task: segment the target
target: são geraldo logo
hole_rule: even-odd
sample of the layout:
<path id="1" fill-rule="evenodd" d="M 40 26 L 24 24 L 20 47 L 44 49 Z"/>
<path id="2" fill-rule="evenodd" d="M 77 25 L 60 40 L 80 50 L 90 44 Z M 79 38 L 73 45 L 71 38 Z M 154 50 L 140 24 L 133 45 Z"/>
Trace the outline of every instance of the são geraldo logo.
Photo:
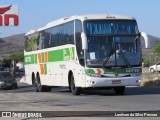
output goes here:
<path id="1" fill-rule="evenodd" d="M 18 26 L 19 22 L 18 11 L 18 6 L 16 5 L 0 5 L 0 26 L 6 26 L 13 25 L 11 26 L 15 25 L 13 26 Z"/>

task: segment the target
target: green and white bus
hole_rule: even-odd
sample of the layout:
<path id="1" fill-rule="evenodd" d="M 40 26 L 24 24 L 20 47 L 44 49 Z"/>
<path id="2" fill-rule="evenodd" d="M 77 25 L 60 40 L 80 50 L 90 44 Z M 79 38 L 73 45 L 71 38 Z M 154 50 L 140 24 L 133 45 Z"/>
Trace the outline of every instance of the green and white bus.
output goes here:
<path id="1" fill-rule="evenodd" d="M 146 36 L 139 32 L 136 20 L 131 17 L 118 15 L 96 14 L 91 15 L 74 16 L 57 20 L 49 23 L 45 26 L 41 28 L 34 30 L 29 31 L 25 36 L 25 49 L 24 53 L 25 57 L 25 67 L 26 77 L 27 83 L 33 85 L 36 92 L 51 91 L 51 88 L 55 86 L 68 86 L 70 91 L 75 95 L 79 95 L 83 89 L 91 88 L 102 89 L 114 88 L 115 93 L 119 95 L 124 94 L 125 86 L 135 86 L 139 85 L 142 73 L 141 62 L 142 62 L 141 41 L 142 35 L 144 36 L 146 45 L 149 46 L 149 41 Z"/>

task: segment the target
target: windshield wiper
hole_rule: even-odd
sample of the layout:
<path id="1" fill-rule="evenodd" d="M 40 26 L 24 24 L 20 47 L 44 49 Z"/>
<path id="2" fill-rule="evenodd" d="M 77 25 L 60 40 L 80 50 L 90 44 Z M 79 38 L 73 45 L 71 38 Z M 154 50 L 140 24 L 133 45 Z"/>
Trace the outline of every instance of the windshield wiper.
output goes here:
<path id="1" fill-rule="evenodd" d="M 121 49 L 119 53 L 122 57 L 122 59 L 127 66 L 128 64 L 128 67 L 132 67 L 131 66 L 124 54 L 122 50 Z"/>
<path id="2" fill-rule="evenodd" d="M 103 64 L 102 65 L 103 68 L 104 66 L 108 61 L 110 57 L 113 53 L 113 50 L 110 51 L 110 52 L 106 57 Z"/>

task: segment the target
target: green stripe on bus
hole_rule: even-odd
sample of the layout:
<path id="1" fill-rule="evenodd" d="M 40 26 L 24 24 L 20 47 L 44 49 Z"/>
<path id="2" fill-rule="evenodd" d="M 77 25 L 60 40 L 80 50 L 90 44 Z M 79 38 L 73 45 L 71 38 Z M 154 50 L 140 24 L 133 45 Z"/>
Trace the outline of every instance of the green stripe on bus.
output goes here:
<path id="1" fill-rule="evenodd" d="M 85 73 L 88 74 L 95 74 L 95 71 L 92 69 L 85 69 Z"/>
<path id="2" fill-rule="evenodd" d="M 129 73 L 141 73 L 142 72 L 142 68 L 136 68 L 132 67 L 134 68 L 109 68 L 111 69 L 103 68 L 99 68 L 102 72 L 103 69 L 104 73 L 105 74 L 116 74 Z M 89 68 L 85 69 L 85 73 L 87 74 L 91 73 L 89 74 L 94 74 L 99 72 L 95 69 L 99 69 L 98 68 L 94 69 L 95 68 L 90 68 L 88 69 Z"/>
<path id="3" fill-rule="evenodd" d="M 70 60 L 70 58 L 72 54 L 72 60 L 75 60 L 75 50 L 73 46 L 71 49 L 72 49 L 72 53 L 71 55 L 70 53 L 70 48 L 67 48 L 56 50 L 52 51 L 48 51 L 48 62 L 54 62 L 63 61 Z M 33 64 L 37 63 L 38 60 L 36 59 L 38 59 L 37 54 L 31 54 L 29 55 L 25 55 L 25 62 L 26 66 L 28 64 Z M 41 53 L 42 59 L 42 63 L 45 63 L 45 59 L 44 52 Z"/>
<path id="4" fill-rule="evenodd" d="M 72 50 L 73 56 L 72 60 L 75 60 L 75 50 L 73 46 Z"/>
<path id="5" fill-rule="evenodd" d="M 32 54 L 30 55 L 25 55 L 25 64 L 33 64 L 37 63 L 37 59 L 36 54 Z"/>
<path id="6" fill-rule="evenodd" d="M 63 50 L 57 50 L 53 51 L 49 51 L 48 54 L 48 62 L 52 62 L 61 61 L 63 60 Z"/>
<path id="7" fill-rule="evenodd" d="M 44 64 L 44 70 L 45 76 L 47 73 L 47 66 L 48 65 Z"/>
<path id="8" fill-rule="evenodd" d="M 46 62 L 45 61 L 44 52 L 41 53 L 42 59 L 42 63 Z"/>
<path id="9" fill-rule="evenodd" d="M 35 54 L 35 65 L 37 62 L 37 54 Z"/>

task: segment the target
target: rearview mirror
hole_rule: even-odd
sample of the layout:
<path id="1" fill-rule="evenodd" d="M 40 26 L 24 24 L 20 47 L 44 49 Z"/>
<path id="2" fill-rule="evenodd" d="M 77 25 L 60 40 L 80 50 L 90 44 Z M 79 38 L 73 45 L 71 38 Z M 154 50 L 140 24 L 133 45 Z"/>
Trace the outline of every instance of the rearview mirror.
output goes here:
<path id="1" fill-rule="evenodd" d="M 145 44 L 145 48 L 150 48 L 151 46 L 150 45 L 150 41 L 147 34 L 145 32 L 141 32 L 140 35 L 144 38 Z"/>
<path id="2" fill-rule="evenodd" d="M 87 36 L 86 35 L 83 31 L 81 34 L 82 44 L 82 48 L 83 50 L 87 50 L 88 48 Z"/>

